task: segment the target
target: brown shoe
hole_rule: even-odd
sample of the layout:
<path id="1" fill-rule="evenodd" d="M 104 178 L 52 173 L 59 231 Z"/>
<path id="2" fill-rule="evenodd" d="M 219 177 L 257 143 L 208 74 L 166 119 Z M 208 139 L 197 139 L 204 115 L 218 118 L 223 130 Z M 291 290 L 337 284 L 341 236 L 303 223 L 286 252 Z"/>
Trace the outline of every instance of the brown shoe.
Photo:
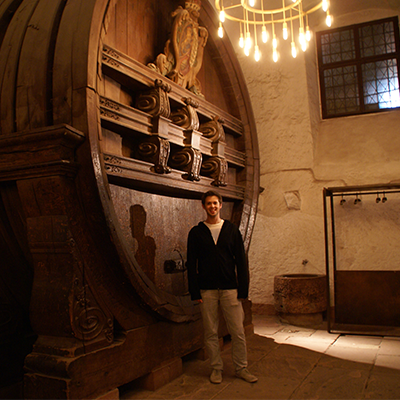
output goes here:
<path id="1" fill-rule="evenodd" d="M 222 371 L 218 369 L 213 369 L 212 374 L 211 372 L 210 379 L 211 383 L 218 384 L 220 384 L 222 381 Z"/>
<path id="2" fill-rule="evenodd" d="M 250 383 L 254 383 L 258 381 L 258 378 L 254 375 L 250 373 L 247 369 L 248 368 L 244 368 L 236 372 L 236 377 L 238 377 Z"/>

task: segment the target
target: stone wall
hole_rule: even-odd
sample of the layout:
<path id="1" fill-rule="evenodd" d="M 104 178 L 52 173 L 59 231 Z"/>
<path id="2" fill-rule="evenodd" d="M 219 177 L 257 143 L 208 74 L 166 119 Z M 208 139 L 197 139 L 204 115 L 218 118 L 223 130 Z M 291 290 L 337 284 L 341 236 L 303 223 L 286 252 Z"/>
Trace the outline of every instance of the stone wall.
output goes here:
<path id="1" fill-rule="evenodd" d="M 256 311 L 273 312 L 273 284 L 275 275 L 299 273 L 325 273 L 323 198 L 323 187 L 396 182 L 400 180 L 400 110 L 359 116 L 321 120 L 318 78 L 316 54 L 316 41 L 314 37 L 306 53 L 300 53 L 295 60 L 290 56 L 290 43 L 280 39 L 278 46 L 280 58 L 276 64 L 272 60 L 271 43 L 261 46 L 262 58 L 257 64 L 253 58 L 244 56 L 238 47 L 235 34 L 227 27 L 247 82 L 257 124 L 261 163 L 261 186 L 265 189 L 260 197 L 258 213 L 249 253 L 251 280 L 250 296 Z M 355 7 L 346 0 L 332 0 L 331 11 L 335 18 L 333 28 L 398 15 L 400 11 L 399 1 L 378 2 L 362 1 Z M 386 224 L 382 227 L 371 226 L 364 229 L 356 226 L 363 218 L 352 219 L 354 213 L 347 216 L 349 220 L 347 237 L 352 237 L 352 229 L 366 233 L 357 237 L 358 252 L 368 248 L 372 236 L 398 235 L 399 223 Z M 320 10 L 310 18 L 310 25 L 313 32 L 327 29 L 322 20 L 323 15 Z M 386 251 L 384 264 L 392 265 L 397 252 Z"/>

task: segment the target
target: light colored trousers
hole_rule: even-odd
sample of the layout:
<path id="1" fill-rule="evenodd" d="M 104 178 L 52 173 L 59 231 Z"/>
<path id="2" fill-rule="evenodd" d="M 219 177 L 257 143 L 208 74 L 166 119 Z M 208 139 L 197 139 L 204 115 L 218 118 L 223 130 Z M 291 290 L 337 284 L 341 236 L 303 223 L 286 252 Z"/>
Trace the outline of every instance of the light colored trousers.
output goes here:
<path id="1" fill-rule="evenodd" d="M 244 314 L 241 301 L 237 297 L 237 289 L 231 290 L 201 290 L 201 294 L 203 302 L 200 305 L 203 323 L 205 344 L 212 368 L 222 370 L 223 368 L 223 362 L 220 354 L 220 350 L 218 334 L 219 318 L 219 306 L 221 307 L 228 331 L 230 333 L 232 342 L 232 359 L 237 371 L 247 367 L 247 353 L 246 342 L 243 324 L 244 318 Z"/>

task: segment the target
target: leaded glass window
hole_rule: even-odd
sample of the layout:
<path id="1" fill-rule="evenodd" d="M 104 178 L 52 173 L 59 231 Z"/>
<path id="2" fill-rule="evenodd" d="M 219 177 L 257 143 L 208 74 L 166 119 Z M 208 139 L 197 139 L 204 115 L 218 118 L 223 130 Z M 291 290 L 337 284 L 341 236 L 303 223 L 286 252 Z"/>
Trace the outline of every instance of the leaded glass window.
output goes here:
<path id="1" fill-rule="evenodd" d="M 317 33 L 318 52 L 321 95 L 323 117 L 325 118 L 374 112 L 400 107 L 399 84 L 399 36 L 398 17 L 385 19 Z"/>

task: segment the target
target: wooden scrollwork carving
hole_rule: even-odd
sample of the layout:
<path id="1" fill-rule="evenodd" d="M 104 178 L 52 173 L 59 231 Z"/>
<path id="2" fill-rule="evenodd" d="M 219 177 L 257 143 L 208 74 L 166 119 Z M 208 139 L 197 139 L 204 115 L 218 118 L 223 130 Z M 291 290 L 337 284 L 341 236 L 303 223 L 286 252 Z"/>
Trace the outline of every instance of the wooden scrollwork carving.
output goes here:
<path id="1" fill-rule="evenodd" d="M 170 145 L 169 141 L 161 138 L 157 136 L 150 136 L 140 143 L 136 151 L 135 158 L 137 158 L 149 162 L 153 164 L 152 171 L 159 174 L 170 173 L 170 169 L 167 165 L 170 152 Z"/>
<path id="2" fill-rule="evenodd" d="M 81 340 L 88 341 L 95 339 L 102 333 L 110 344 L 113 340 L 113 322 L 111 318 L 107 318 L 103 311 L 90 298 L 90 290 L 88 285 L 78 288 L 79 283 L 76 279 L 75 300 L 73 311 L 72 326 L 75 337 Z"/>
<path id="3" fill-rule="evenodd" d="M 201 169 L 201 174 L 210 177 L 214 179 L 212 185 L 219 187 L 220 186 L 226 186 L 227 184 L 226 177 L 228 168 L 228 164 L 225 158 L 217 157 L 210 157 L 209 159 L 203 162 Z"/>
<path id="4" fill-rule="evenodd" d="M 209 139 L 214 143 L 219 142 L 225 142 L 225 133 L 222 125 L 223 121 L 219 116 L 214 116 L 213 120 L 207 122 L 200 125 L 199 129 L 201 133 L 202 131 L 203 136 Z"/>
<path id="5" fill-rule="evenodd" d="M 198 130 L 200 125 L 198 115 L 196 109 L 199 103 L 190 98 L 187 98 L 183 100 L 186 104 L 186 106 L 178 109 L 176 111 L 172 112 L 170 118 L 173 123 L 187 130 Z"/>
<path id="6" fill-rule="evenodd" d="M 183 170 L 187 173 L 182 176 L 185 180 L 195 181 L 200 181 L 200 172 L 202 160 L 202 155 L 200 151 L 192 148 L 193 147 L 186 147 L 171 156 L 170 163 L 171 166 L 178 169 Z"/>
<path id="7" fill-rule="evenodd" d="M 168 118 L 171 112 L 168 94 L 171 90 L 170 85 L 166 84 L 158 78 L 155 82 L 154 87 L 148 91 L 141 93 L 138 97 L 136 103 L 136 108 L 153 116 L 162 116 Z"/>

